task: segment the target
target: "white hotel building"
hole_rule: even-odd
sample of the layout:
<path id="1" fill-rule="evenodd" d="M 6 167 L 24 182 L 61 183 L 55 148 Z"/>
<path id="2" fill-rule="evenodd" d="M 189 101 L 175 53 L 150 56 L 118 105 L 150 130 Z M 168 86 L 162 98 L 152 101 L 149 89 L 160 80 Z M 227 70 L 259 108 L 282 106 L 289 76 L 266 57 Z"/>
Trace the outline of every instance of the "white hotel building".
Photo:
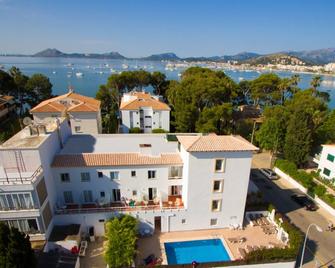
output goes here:
<path id="1" fill-rule="evenodd" d="M 149 93 L 132 91 L 134 92 L 126 93 L 124 94 L 121 100 L 120 109 L 122 123 L 121 126 L 121 131 L 124 133 L 128 133 L 130 129 L 139 127 L 143 133 L 151 133 L 155 129 L 162 129 L 168 132 L 170 129 L 170 107 L 159 99 L 159 96 L 154 96 Z"/>
<path id="2" fill-rule="evenodd" d="M 229 136 L 178 134 L 122 134 L 72 135 L 70 127 L 66 119 L 53 119 L 38 131 L 33 127 L 27 127 L 0 146 L 0 220 L 29 233 L 33 233 L 41 239 L 47 239 L 54 225 L 81 224 L 84 231 L 94 225 L 96 235 L 104 235 L 104 221 L 121 213 L 128 213 L 139 219 L 141 230 L 161 230 L 162 232 L 218 228 L 242 225 L 243 221 L 250 173 L 252 154 L 258 149 L 239 136 Z"/>

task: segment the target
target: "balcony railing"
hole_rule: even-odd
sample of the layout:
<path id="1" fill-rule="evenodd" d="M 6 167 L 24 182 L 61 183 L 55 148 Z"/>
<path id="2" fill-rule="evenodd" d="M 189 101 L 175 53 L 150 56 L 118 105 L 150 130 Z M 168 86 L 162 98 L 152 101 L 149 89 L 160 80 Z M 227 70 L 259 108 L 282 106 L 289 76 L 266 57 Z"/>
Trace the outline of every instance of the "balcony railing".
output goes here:
<path id="1" fill-rule="evenodd" d="M 0 184 L 29 184 L 33 182 L 43 171 L 43 170 L 42 166 L 40 166 L 33 172 L 18 172 L 20 171 L 13 172 L 9 172 L 6 170 L 4 170 L 4 174 L 0 174 Z"/>
<path id="2" fill-rule="evenodd" d="M 40 208 L 37 206 L 29 206 L 27 207 L 4 207 L 0 208 L 0 213 L 3 212 L 19 212 L 23 211 L 36 210 Z"/>
<path id="3" fill-rule="evenodd" d="M 132 205 L 128 205 L 124 203 L 120 202 L 113 202 L 106 205 L 99 205 L 95 203 L 85 204 L 72 204 L 64 206 L 60 208 L 56 208 L 56 214 L 69 214 L 90 213 L 94 213 L 115 212 L 148 211 L 156 211 L 177 210 L 184 209 L 184 206 L 182 202 L 176 203 L 177 202 L 167 201 L 162 202 L 159 204 L 155 204 L 150 200 L 146 206 L 142 203 L 139 205 L 134 204 Z"/>

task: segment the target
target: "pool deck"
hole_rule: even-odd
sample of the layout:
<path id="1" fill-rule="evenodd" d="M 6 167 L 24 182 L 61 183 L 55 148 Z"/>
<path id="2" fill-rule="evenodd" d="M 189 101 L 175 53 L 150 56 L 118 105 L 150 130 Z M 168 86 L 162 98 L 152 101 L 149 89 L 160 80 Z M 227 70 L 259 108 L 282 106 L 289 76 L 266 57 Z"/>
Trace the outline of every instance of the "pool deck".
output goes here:
<path id="1" fill-rule="evenodd" d="M 164 242 L 171 242 L 195 240 L 210 239 L 214 239 L 218 238 L 222 240 L 225 247 L 232 261 L 243 258 L 239 252 L 239 248 L 246 249 L 246 246 L 270 247 L 271 243 L 284 246 L 284 244 L 276 238 L 276 234 L 265 234 L 260 226 L 247 226 L 244 230 L 218 229 L 214 229 L 191 231 L 187 231 L 163 233 L 156 233 L 150 237 L 140 238 L 138 242 L 138 253 L 136 261 L 137 265 L 143 264 L 143 259 L 151 254 L 155 254 L 156 257 L 162 258 L 163 264 L 167 264 L 167 258 L 165 253 Z M 235 238 L 237 237 L 242 237 L 246 238 L 246 242 L 233 243 L 229 242 L 227 238 Z"/>

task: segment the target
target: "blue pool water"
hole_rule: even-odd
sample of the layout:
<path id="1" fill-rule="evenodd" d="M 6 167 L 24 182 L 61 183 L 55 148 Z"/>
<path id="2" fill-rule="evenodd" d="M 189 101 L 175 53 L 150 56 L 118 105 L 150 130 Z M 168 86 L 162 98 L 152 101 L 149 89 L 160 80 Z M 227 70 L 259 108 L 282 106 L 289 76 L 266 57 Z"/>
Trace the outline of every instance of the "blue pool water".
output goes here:
<path id="1" fill-rule="evenodd" d="M 165 243 L 165 249 L 167 257 L 168 264 L 190 264 L 194 261 L 199 263 L 210 262 L 229 261 L 230 259 L 229 255 L 220 239 L 211 239 L 207 240 L 199 240 L 179 242 L 175 242 Z"/>

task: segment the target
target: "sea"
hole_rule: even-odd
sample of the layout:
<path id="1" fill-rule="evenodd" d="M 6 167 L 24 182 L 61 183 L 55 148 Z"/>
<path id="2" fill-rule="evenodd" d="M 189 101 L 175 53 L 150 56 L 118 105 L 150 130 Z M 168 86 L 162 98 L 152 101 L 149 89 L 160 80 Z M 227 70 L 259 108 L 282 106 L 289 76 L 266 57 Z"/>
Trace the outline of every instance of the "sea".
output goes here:
<path id="1" fill-rule="evenodd" d="M 41 73 L 48 76 L 53 86 L 52 90 L 54 95 L 60 95 L 66 93 L 71 86 L 77 93 L 93 97 L 95 96 L 99 86 L 106 83 L 109 76 L 114 73 L 119 73 L 126 70 L 136 70 L 143 69 L 150 72 L 157 71 L 165 73 L 168 79 L 172 79 L 179 80 L 182 73 L 186 67 L 172 68 L 166 68 L 167 62 L 155 61 L 133 60 L 90 59 L 84 58 L 50 58 L 28 57 L 14 57 L 0 56 L 0 68 L 7 70 L 14 66 L 18 67 L 23 73 L 29 76 L 35 73 Z M 243 70 L 221 69 L 228 75 L 237 82 L 244 80 L 249 80 L 257 78 L 262 72 L 250 70 Z M 331 99 L 329 105 L 330 108 L 335 108 L 335 77 L 331 76 L 323 75 L 321 85 L 319 90 L 330 93 Z M 313 75 L 308 73 L 294 73 L 286 71 L 273 71 L 281 77 L 289 77 L 295 74 L 299 74 L 301 79 L 299 86 L 304 89 L 308 88 Z M 153 88 L 147 88 L 146 91 L 151 91 Z M 203 63 L 198 65 L 205 66 Z"/>

